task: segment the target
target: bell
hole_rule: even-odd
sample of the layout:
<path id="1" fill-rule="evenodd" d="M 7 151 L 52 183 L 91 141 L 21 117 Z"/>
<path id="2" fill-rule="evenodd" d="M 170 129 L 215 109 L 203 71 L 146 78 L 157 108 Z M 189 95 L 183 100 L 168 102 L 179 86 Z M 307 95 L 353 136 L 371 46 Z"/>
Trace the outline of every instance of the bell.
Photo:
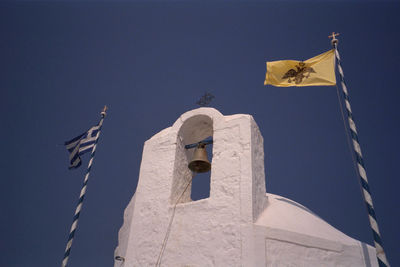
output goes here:
<path id="1" fill-rule="evenodd" d="M 206 145 L 202 143 L 199 143 L 194 152 L 192 161 L 188 164 L 188 168 L 192 171 L 197 173 L 201 173 L 208 172 L 211 168 L 211 164 L 208 159 L 207 157 L 207 153 L 206 148 L 205 150 Z"/>

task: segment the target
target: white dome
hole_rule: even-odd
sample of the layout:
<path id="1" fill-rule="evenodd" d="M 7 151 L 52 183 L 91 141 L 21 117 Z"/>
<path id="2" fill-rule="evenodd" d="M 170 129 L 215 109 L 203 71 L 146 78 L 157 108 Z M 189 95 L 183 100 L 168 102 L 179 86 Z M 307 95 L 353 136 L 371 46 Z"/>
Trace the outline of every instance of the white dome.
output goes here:
<path id="1" fill-rule="evenodd" d="M 296 202 L 287 198 L 269 193 L 267 193 L 268 200 L 268 204 L 264 211 L 260 216 L 256 222 L 256 225 L 264 226 L 270 228 L 279 229 L 309 236 L 321 238 L 342 243 L 348 245 L 354 245 L 358 243 L 357 241 L 338 230 L 323 220 L 307 208 Z"/>

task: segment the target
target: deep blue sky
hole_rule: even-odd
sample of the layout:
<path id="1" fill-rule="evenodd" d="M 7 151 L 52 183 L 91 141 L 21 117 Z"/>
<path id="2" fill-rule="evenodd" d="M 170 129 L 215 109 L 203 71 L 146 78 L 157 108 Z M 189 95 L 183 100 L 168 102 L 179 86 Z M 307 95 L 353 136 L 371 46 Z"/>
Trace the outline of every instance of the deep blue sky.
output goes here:
<path id="1" fill-rule="evenodd" d="M 124 210 L 136 188 L 143 145 L 152 135 L 169 126 L 183 113 L 197 107 L 195 103 L 206 90 L 216 95 L 212 105 L 225 115 L 244 113 L 253 115 L 264 137 L 266 183 L 267 191 L 290 198 L 306 206 L 339 230 L 355 238 L 371 244 L 372 236 L 346 139 L 335 87 L 277 88 L 263 85 L 266 60 L 307 59 L 330 49 L 329 34 L 333 31 L 340 32 L 339 46 L 378 220 L 386 252 L 392 266 L 400 266 L 399 242 L 400 206 L 398 195 L 400 181 L 398 172 L 400 144 L 399 72 L 400 52 L 399 48 L 400 2 L 301 2 L 297 1 L 273 2 L 161 2 L 72 2 L 41 3 L 37 2 L 0 2 L 0 110 L 2 115 L 0 164 L 1 174 L 0 266 L 60 266 L 87 162 L 87 157 L 79 170 L 68 171 L 68 155 L 62 144 L 98 122 L 100 111 L 105 103 L 109 107 L 91 175 L 89 186 L 70 260 L 70 267 L 111 266 Z"/>

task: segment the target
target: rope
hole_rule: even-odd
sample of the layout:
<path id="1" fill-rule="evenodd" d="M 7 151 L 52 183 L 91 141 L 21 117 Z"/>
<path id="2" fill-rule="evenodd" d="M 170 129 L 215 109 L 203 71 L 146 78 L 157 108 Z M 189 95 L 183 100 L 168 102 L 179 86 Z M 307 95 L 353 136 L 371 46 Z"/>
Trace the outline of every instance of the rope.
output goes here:
<path id="1" fill-rule="evenodd" d="M 336 90 L 340 108 L 342 119 L 343 124 L 344 126 L 346 139 L 349 151 L 350 154 L 352 159 L 353 165 L 354 170 L 356 174 L 356 176 L 358 176 L 358 172 L 357 165 L 352 148 L 350 141 L 351 138 L 350 137 L 346 123 L 344 114 L 342 102 L 340 96 L 339 88 L 338 87 L 336 83 Z M 362 194 L 362 191 L 361 192 Z"/>
<path id="2" fill-rule="evenodd" d="M 184 190 L 176 202 L 173 208 L 173 210 L 168 227 L 167 226 L 167 231 L 162 244 L 161 250 L 158 257 L 156 264 L 156 267 L 161 266 L 161 264 L 162 256 L 165 250 L 169 236 L 171 229 L 172 223 L 175 215 L 176 207 L 184 193 L 185 193 L 187 189 L 191 183 L 195 175 L 195 173 L 189 181 Z"/>
<path id="3" fill-rule="evenodd" d="M 332 43 L 335 50 L 335 54 L 337 61 L 337 65 L 341 80 L 342 91 L 347 113 L 350 134 L 352 139 L 353 147 L 355 152 L 352 156 L 356 158 L 355 159 L 357 167 L 359 179 L 364 200 L 367 210 L 370 224 L 373 234 L 374 242 L 378 263 L 380 267 L 386 267 L 390 266 L 388 262 L 384 251 L 382 242 L 381 237 L 378 226 L 375 211 L 373 205 L 372 199 L 362 155 L 361 149 L 359 143 L 358 135 L 352 112 L 347 89 L 344 79 L 344 75 L 343 70 L 341 66 L 341 62 L 339 53 L 337 47 L 337 41 L 335 38 Z"/>
<path id="4" fill-rule="evenodd" d="M 78 224 L 78 222 L 82 207 L 87 188 L 88 181 L 96 150 L 97 144 L 100 134 L 103 122 L 105 116 L 105 112 L 104 110 L 101 114 L 101 119 L 99 123 L 99 130 L 97 133 L 95 140 L 94 146 L 93 146 L 88 166 L 84 180 L 84 182 L 81 190 L 79 199 L 75 212 L 73 219 L 73 222 L 71 227 L 69 236 L 62 263 L 62 267 L 66 267 L 68 262 L 72 244 L 74 239 L 74 237 Z"/>

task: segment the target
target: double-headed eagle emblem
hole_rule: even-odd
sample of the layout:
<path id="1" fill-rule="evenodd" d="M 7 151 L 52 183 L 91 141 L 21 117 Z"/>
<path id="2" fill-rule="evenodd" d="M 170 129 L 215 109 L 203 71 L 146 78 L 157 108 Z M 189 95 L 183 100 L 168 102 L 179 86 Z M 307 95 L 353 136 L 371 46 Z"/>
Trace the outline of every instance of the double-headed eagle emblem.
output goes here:
<path id="1" fill-rule="evenodd" d="M 295 66 L 297 70 L 293 69 L 291 69 L 285 73 L 285 75 L 281 78 L 283 79 L 287 79 L 288 77 L 288 82 L 290 83 L 295 82 L 293 83 L 298 84 L 302 82 L 303 80 L 303 78 L 309 78 L 311 73 L 316 73 L 314 69 L 311 67 L 307 67 L 306 64 L 307 63 L 301 62 L 299 64 Z"/>

